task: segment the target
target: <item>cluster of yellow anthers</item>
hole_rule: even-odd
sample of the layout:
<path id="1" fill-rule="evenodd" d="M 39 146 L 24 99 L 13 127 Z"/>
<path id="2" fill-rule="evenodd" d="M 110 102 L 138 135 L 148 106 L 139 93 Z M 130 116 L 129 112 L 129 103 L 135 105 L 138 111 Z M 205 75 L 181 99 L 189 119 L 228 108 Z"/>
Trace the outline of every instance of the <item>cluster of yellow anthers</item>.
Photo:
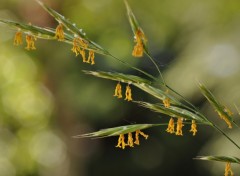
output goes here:
<path id="1" fill-rule="evenodd" d="M 148 135 L 147 135 L 141 131 L 139 130 L 138 129 L 135 133 L 135 142 L 132 136 L 132 135 L 131 131 L 129 134 L 128 132 L 128 138 L 127 143 L 125 143 L 125 139 L 124 134 L 120 134 L 118 139 L 118 143 L 116 147 L 118 147 L 124 149 L 125 149 L 126 146 L 133 147 L 134 147 L 134 144 L 138 145 L 140 144 L 139 139 L 139 135 L 142 135 L 146 140 L 148 137 Z"/>
<path id="2" fill-rule="evenodd" d="M 119 81 L 117 85 L 116 84 L 115 92 L 113 96 L 116 96 L 118 98 L 122 98 L 122 87 Z M 130 101 L 132 101 L 132 96 L 131 89 L 129 85 L 129 83 L 126 87 L 125 96 L 125 100 Z"/>
<path id="3" fill-rule="evenodd" d="M 183 136 L 182 129 L 183 125 L 184 126 L 183 122 L 183 118 L 181 118 L 179 117 L 177 121 L 176 133 L 175 130 L 175 126 L 174 119 L 172 118 L 170 118 L 167 129 L 165 130 L 168 132 L 172 134 L 173 133 L 177 134 L 175 135 L 179 135 Z M 194 133 L 193 134 L 193 136 L 195 136 L 197 131 L 197 126 L 195 120 L 192 120 L 192 122 L 190 132 Z"/>
<path id="4" fill-rule="evenodd" d="M 234 176 L 234 174 L 231 168 L 231 163 L 229 162 L 227 163 L 226 164 L 225 168 L 225 172 L 224 176 L 230 176 Z M 231 175 L 229 175 L 229 174 L 230 174 Z"/>
<path id="5" fill-rule="evenodd" d="M 168 132 L 172 134 L 175 133 L 176 135 L 180 135 L 183 136 L 182 129 L 183 125 L 184 126 L 183 122 L 183 118 L 179 117 L 177 121 L 176 133 L 175 130 L 175 126 L 174 119 L 172 118 L 170 118 L 167 129 L 165 130 Z M 197 131 L 197 126 L 195 120 L 192 120 L 192 122 L 190 132 L 194 133 L 193 134 L 193 136 L 195 136 Z M 164 106 L 167 108 L 171 107 L 170 106 L 170 100 L 167 96 L 163 101 Z"/>
<path id="6" fill-rule="evenodd" d="M 134 38 L 134 42 L 136 43 L 133 50 L 132 55 L 135 57 L 142 57 L 143 55 L 144 47 L 143 42 L 146 42 L 147 40 L 142 30 L 140 28 L 136 30 Z"/>
<path id="7" fill-rule="evenodd" d="M 26 40 L 27 46 L 25 48 L 28 50 L 35 50 L 36 48 L 34 42 L 36 39 L 36 37 L 32 36 L 34 35 L 28 34 L 26 36 Z M 19 30 L 18 30 L 15 35 L 14 40 L 14 45 L 19 46 L 17 45 L 22 45 L 23 43 L 22 36 L 22 32 Z"/>
<path id="8" fill-rule="evenodd" d="M 232 125 L 230 121 L 225 115 L 218 111 L 217 112 L 220 118 L 224 120 L 228 126 L 228 128 L 232 128 Z M 227 107 L 224 107 L 224 111 L 230 116 L 234 115 L 233 114 Z"/>
<path id="9" fill-rule="evenodd" d="M 89 50 L 89 54 L 87 59 L 86 57 L 86 53 L 85 51 L 88 47 L 88 41 L 85 40 L 80 37 L 76 36 L 73 41 L 73 46 L 71 50 L 78 56 L 80 54 L 82 56 L 84 64 L 85 63 L 90 63 L 91 65 L 95 64 L 95 59 L 94 61 L 95 55 L 93 50 Z M 63 25 L 62 23 L 58 23 L 60 24 L 56 27 L 55 36 L 59 41 L 60 41 L 64 40 L 64 36 Z"/>

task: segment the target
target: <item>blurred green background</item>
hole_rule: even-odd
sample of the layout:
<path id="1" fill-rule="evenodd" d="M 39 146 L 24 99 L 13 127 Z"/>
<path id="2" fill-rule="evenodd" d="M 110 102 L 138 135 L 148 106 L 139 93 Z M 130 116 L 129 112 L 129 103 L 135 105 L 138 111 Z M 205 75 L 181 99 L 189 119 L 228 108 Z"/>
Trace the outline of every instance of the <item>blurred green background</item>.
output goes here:
<path id="1" fill-rule="evenodd" d="M 96 55 L 96 64 L 92 66 L 82 63 L 80 56 L 75 57 L 70 45 L 55 41 L 36 40 L 37 51 L 26 51 L 23 46 L 17 47 L 12 45 L 15 31 L 1 24 L 0 31 L 0 176 L 77 176 L 130 175 L 147 176 L 166 175 L 171 176 L 180 175 L 223 175 L 225 164 L 199 161 L 191 159 L 198 155 L 238 155 L 235 147 L 224 138 L 209 127 L 199 126 L 197 136 L 193 138 L 188 131 L 190 127 L 185 125 L 183 137 L 172 135 L 165 132 L 165 127 L 150 129 L 143 131 L 151 136 L 147 141 L 141 140 L 141 145 L 134 148 L 122 150 L 114 147 L 117 143 L 117 137 L 98 139 L 75 139 L 71 136 L 95 131 L 105 128 L 136 123 L 146 123 L 165 122 L 169 119 L 131 103 L 120 100 L 113 97 L 115 82 L 84 75 L 81 70 L 93 70 L 118 71 L 143 76 L 139 73 L 129 69 L 108 57 Z M 228 130 L 223 122 L 219 120 L 217 116 L 203 97 L 197 87 L 197 81 L 204 82 L 218 98 L 228 106 L 233 107 L 234 103 L 240 107 L 240 52 L 240 1 L 214 0 L 209 1 L 175 0 L 153 0 L 147 1 L 129 0 L 129 3 L 138 19 L 148 39 L 149 49 L 156 59 L 163 73 L 167 83 L 193 103 L 212 120 L 219 124 L 237 143 L 239 138 L 236 130 Z M 116 56 L 152 74 L 157 75 L 156 69 L 146 57 L 140 59 L 131 57 L 133 46 L 133 35 L 128 22 L 123 0 L 44 0 L 46 4 L 65 16 L 86 32 L 89 38 L 102 46 Z M 34 0 L 0 0 L 0 18 L 38 25 L 44 27 L 56 28 L 57 22 L 42 9 Z M 133 87 L 133 99 L 157 103 L 156 99 Z M 236 111 L 232 108 L 236 116 L 236 121 L 240 122 Z M 238 168 L 233 165 L 233 170 L 237 173 Z"/>

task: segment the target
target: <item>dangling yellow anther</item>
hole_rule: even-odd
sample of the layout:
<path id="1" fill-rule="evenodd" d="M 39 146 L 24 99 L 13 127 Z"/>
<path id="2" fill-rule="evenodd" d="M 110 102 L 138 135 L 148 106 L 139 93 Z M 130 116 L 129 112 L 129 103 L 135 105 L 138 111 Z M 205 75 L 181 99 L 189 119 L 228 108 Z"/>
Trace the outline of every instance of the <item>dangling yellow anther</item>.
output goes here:
<path id="1" fill-rule="evenodd" d="M 193 136 L 195 136 L 197 131 L 197 126 L 194 119 L 193 121 L 192 119 L 192 122 L 190 132 L 194 133 L 193 134 Z"/>
<path id="2" fill-rule="evenodd" d="M 183 125 L 184 126 L 182 122 L 184 120 L 182 118 L 178 118 L 177 125 L 176 133 L 174 134 L 183 136 L 182 129 Z"/>
<path id="3" fill-rule="evenodd" d="M 163 101 L 164 106 L 167 108 L 171 107 L 170 106 L 170 100 L 167 96 Z"/>
<path id="4" fill-rule="evenodd" d="M 134 147 L 133 139 L 131 131 L 129 134 L 128 132 L 128 140 L 127 145 L 131 147 Z"/>
<path id="5" fill-rule="evenodd" d="M 56 28 L 55 32 L 55 36 L 58 40 L 59 41 L 63 41 L 64 40 L 64 36 L 63 25 L 64 24 L 60 23 L 59 24 Z"/>
<path id="6" fill-rule="evenodd" d="M 73 41 L 73 46 L 71 50 L 77 55 L 75 56 L 78 56 L 80 52 L 80 46 L 78 44 L 78 38 L 74 38 Z"/>
<path id="7" fill-rule="evenodd" d="M 14 38 L 14 45 L 17 46 L 22 44 L 23 43 L 22 40 L 22 32 L 21 31 L 17 31 Z"/>
<path id="8" fill-rule="evenodd" d="M 232 125 L 230 121 L 225 115 L 220 112 L 218 112 L 219 117 L 225 121 L 225 122 L 228 126 L 228 128 L 232 128 Z"/>
<path id="9" fill-rule="evenodd" d="M 86 57 L 86 53 L 85 49 L 89 48 L 88 47 L 88 42 L 83 39 L 79 37 L 75 37 L 73 40 L 73 46 L 71 50 L 77 55 L 75 56 L 81 55 L 84 63 L 91 63 L 89 64 L 94 65 L 95 63 L 95 54 L 93 50 L 89 50 L 88 60 Z"/>
<path id="10" fill-rule="evenodd" d="M 115 92 L 113 96 L 115 96 L 119 98 L 122 98 L 122 90 L 120 82 L 118 82 L 117 86 L 116 84 Z"/>
<path id="11" fill-rule="evenodd" d="M 144 134 L 142 131 L 138 130 L 137 130 L 135 134 L 135 139 L 134 144 L 139 145 L 140 143 L 139 138 L 139 134 L 142 135 L 146 140 L 148 137 L 148 135 Z"/>
<path id="12" fill-rule="evenodd" d="M 37 39 L 33 36 L 28 34 L 26 36 L 27 47 L 26 45 L 25 49 L 30 50 L 35 50 L 36 49 L 35 46 L 34 40 L 35 40 Z"/>
<path id="13" fill-rule="evenodd" d="M 125 149 L 126 145 L 127 145 L 124 140 L 125 140 L 124 135 L 125 134 L 120 134 L 118 139 L 118 143 L 116 147 L 120 147 L 119 148 Z"/>
<path id="14" fill-rule="evenodd" d="M 145 36 L 142 30 L 141 29 L 137 29 L 137 31 L 135 33 L 134 39 L 135 38 L 134 42 L 136 42 L 136 46 L 135 44 L 132 54 L 134 57 L 142 57 L 143 55 L 144 49 L 143 45 L 143 41 L 145 42 L 147 41 Z"/>
<path id="15" fill-rule="evenodd" d="M 85 50 L 84 49 L 80 49 L 80 53 L 82 57 L 84 63 L 87 62 Z"/>
<path id="16" fill-rule="evenodd" d="M 95 63 L 94 59 L 95 57 L 94 51 L 93 50 L 89 50 L 89 54 L 88 58 L 87 63 L 90 63 L 91 61 L 91 65 L 94 65 Z"/>
<path id="17" fill-rule="evenodd" d="M 175 132 L 174 130 L 175 124 L 174 123 L 174 119 L 172 118 L 171 117 L 168 124 L 168 128 L 166 130 L 167 132 L 171 133 L 171 134 Z"/>
<path id="18" fill-rule="evenodd" d="M 224 176 L 230 176 L 234 176 L 234 174 L 231 168 L 231 163 L 229 162 L 227 162 L 225 168 L 225 172 Z M 229 174 L 230 172 L 230 175 Z"/>
<path id="19" fill-rule="evenodd" d="M 129 85 L 127 85 L 125 95 L 125 99 L 123 100 L 132 101 L 132 96 L 131 89 Z"/>

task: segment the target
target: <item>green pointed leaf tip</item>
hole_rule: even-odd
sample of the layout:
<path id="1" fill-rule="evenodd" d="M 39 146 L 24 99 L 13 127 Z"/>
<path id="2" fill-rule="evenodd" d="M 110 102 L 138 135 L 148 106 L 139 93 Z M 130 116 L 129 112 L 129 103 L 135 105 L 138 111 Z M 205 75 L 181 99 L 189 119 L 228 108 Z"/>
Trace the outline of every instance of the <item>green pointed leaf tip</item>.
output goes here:
<path id="1" fill-rule="evenodd" d="M 96 71 L 89 71 L 85 70 L 82 72 L 98 77 L 108 79 L 116 81 L 120 81 L 120 82 L 133 84 L 135 86 L 149 94 L 161 100 L 165 100 L 163 99 L 168 98 L 170 99 L 170 103 L 177 105 L 181 105 L 181 103 L 179 101 L 169 94 L 155 87 L 151 86 L 152 82 L 150 81 L 134 75 L 132 75 L 120 73 L 115 72 L 115 73 L 110 72 Z"/>
<path id="2" fill-rule="evenodd" d="M 146 41 L 148 40 L 145 37 L 144 33 L 137 20 L 127 1 L 125 0 L 124 3 L 125 1 L 126 10 L 127 8 L 127 13 L 130 25 L 132 30 L 134 34 L 134 36 L 137 32 L 138 31 L 142 33 L 143 35 L 142 34 L 141 38 L 143 44 L 143 47 L 146 53 L 147 52 L 148 54 L 148 49 Z"/>
<path id="3" fill-rule="evenodd" d="M 71 21 L 67 19 L 62 15 L 57 12 L 40 1 L 38 0 L 37 1 L 43 8 L 44 9 L 60 23 L 61 23 L 70 31 L 75 35 L 80 37 L 85 40 L 89 43 L 89 49 L 91 49 L 100 54 L 110 54 L 105 50 L 101 47 L 101 46 L 90 40 L 89 40 L 84 32 L 82 32 L 82 29 L 77 28 L 76 24 L 72 23 Z"/>
<path id="4" fill-rule="evenodd" d="M 233 122 L 233 120 L 231 116 L 232 115 L 228 115 L 230 114 L 226 112 L 226 107 L 221 104 L 211 92 L 210 90 L 205 87 L 207 86 L 202 85 L 204 84 L 199 83 L 199 87 L 201 91 L 201 92 L 206 98 L 215 110 L 223 115 L 229 120 L 232 122 Z"/>
<path id="5" fill-rule="evenodd" d="M 49 29 L 39 27 L 34 25 L 29 24 L 25 24 L 16 22 L 13 21 L 0 19 L 0 22 L 5 24 L 13 28 L 20 29 L 24 32 L 26 33 L 30 33 L 35 36 L 39 38 L 48 39 L 55 39 L 55 31 L 53 29 L 47 28 Z"/>
<path id="6" fill-rule="evenodd" d="M 116 81 L 120 81 L 120 82 L 133 84 L 134 83 L 142 83 L 151 84 L 151 81 L 147 80 L 137 76 L 133 75 L 126 74 L 114 72 L 115 73 L 111 72 L 95 71 L 91 71 L 83 70 L 84 73 L 87 74 L 102 78 L 108 79 Z"/>
<path id="7" fill-rule="evenodd" d="M 133 13 L 127 1 L 126 0 L 124 1 L 127 11 L 127 13 L 129 21 L 130 24 L 133 32 L 134 34 L 140 27 L 138 21 L 137 22 L 136 18 Z"/>
<path id="8" fill-rule="evenodd" d="M 158 126 L 158 124 L 136 124 L 134 125 L 129 125 L 116 127 L 104 129 L 91 133 L 88 133 L 80 135 L 72 136 L 75 138 L 100 138 L 113 136 L 117 136 L 121 134 L 126 134 L 131 132 L 135 132 L 137 130 L 142 130 L 148 128 L 155 127 L 153 126 Z"/>
<path id="9" fill-rule="evenodd" d="M 174 106 L 170 106 L 169 108 L 165 108 L 163 105 L 157 104 L 153 104 L 145 102 L 137 101 L 139 102 L 135 101 L 141 106 L 147 108 L 155 112 L 164 114 L 168 115 L 172 117 L 178 118 L 181 117 L 190 120 L 196 120 L 198 122 L 205 123 L 203 124 L 207 124 L 211 125 L 206 120 L 196 114 L 193 113 L 185 109 Z"/>
<path id="10" fill-rule="evenodd" d="M 193 159 L 203 160 L 214 161 L 227 162 L 240 164 L 240 159 L 236 157 L 219 156 L 218 156 L 198 156 L 195 158 Z"/>

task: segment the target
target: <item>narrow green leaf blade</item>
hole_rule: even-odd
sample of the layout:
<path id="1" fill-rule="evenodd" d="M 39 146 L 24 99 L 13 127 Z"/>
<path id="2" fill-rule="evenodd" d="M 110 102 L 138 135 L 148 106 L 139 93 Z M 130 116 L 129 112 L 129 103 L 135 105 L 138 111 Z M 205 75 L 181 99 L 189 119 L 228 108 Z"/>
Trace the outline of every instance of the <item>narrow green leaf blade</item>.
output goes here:
<path id="1" fill-rule="evenodd" d="M 236 123 L 233 120 L 231 115 L 226 111 L 228 111 L 225 106 L 222 105 L 212 93 L 207 87 L 200 83 L 199 82 L 199 87 L 201 91 L 201 92 L 206 98 L 215 110 L 219 113 L 223 115 L 230 121 Z"/>
<path id="2" fill-rule="evenodd" d="M 137 130 L 141 130 L 149 128 L 160 125 L 158 124 L 136 124 L 132 125 L 129 125 L 116 127 L 104 129 L 100 130 L 95 132 L 89 133 L 73 136 L 75 138 L 100 138 L 113 136 L 117 136 L 121 134 L 126 134 L 131 132 L 135 132 Z"/>
<path id="3" fill-rule="evenodd" d="M 38 38 L 50 40 L 55 40 L 55 30 L 50 28 L 44 28 L 36 26 L 31 24 L 27 24 L 15 22 L 13 21 L 0 19 L 0 23 L 2 23 L 7 25 L 13 28 L 20 29 L 24 32 L 26 33 L 30 33 L 36 37 Z M 66 36 L 65 42 L 69 42 L 74 38 L 67 34 L 65 34 Z"/>
<path id="4" fill-rule="evenodd" d="M 139 29 L 142 33 L 144 33 L 137 20 L 134 14 L 127 1 L 125 0 L 124 3 L 125 1 L 125 5 L 127 10 L 127 14 L 131 28 L 134 34 L 134 36 Z M 147 45 L 146 40 L 145 38 L 142 38 L 143 46 L 145 51 L 148 53 L 148 49 Z"/>
<path id="5" fill-rule="evenodd" d="M 195 158 L 193 159 L 203 160 L 214 161 L 227 162 L 240 164 L 240 159 L 236 157 L 220 156 L 198 156 Z"/>
<path id="6" fill-rule="evenodd" d="M 149 109 L 155 112 L 165 114 L 169 116 L 177 118 L 181 117 L 190 120 L 195 120 L 202 123 L 209 124 L 209 122 L 208 122 L 200 116 L 199 116 L 196 114 L 185 109 L 174 106 L 170 106 L 169 108 L 165 108 L 163 105 L 157 104 L 153 104 L 146 102 L 138 101 L 134 101 L 137 103 L 141 106 Z"/>
<path id="7" fill-rule="evenodd" d="M 99 45 L 89 39 L 88 38 L 84 32 L 76 26 L 77 25 L 73 23 L 69 20 L 65 18 L 65 17 L 54 10 L 46 5 L 42 2 L 38 0 L 36 0 L 43 8 L 44 9 L 60 23 L 62 23 L 67 29 L 71 31 L 74 35 L 79 36 L 83 39 L 89 42 L 88 48 L 86 49 L 90 49 L 93 50 L 98 53 L 101 54 L 109 55 L 109 53 Z"/>
<path id="8" fill-rule="evenodd" d="M 84 70 L 83 72 L 97 77 L 108 79 L 125 83 L 129 83 L 135 86 L 149 94 L 161 100 L 162 102 L 165 98 L 169 98 L 170 99 L 170 103 L 177 105 L 181 105 L 181 103 L 176 99 L 172 96 L 158 88 L 157 88 L 151 85 L 154 84 L 150 81 L 134 75 L 125 74 L 121 73 L 114 72 L 93 71 L 88 71 Z"/>

